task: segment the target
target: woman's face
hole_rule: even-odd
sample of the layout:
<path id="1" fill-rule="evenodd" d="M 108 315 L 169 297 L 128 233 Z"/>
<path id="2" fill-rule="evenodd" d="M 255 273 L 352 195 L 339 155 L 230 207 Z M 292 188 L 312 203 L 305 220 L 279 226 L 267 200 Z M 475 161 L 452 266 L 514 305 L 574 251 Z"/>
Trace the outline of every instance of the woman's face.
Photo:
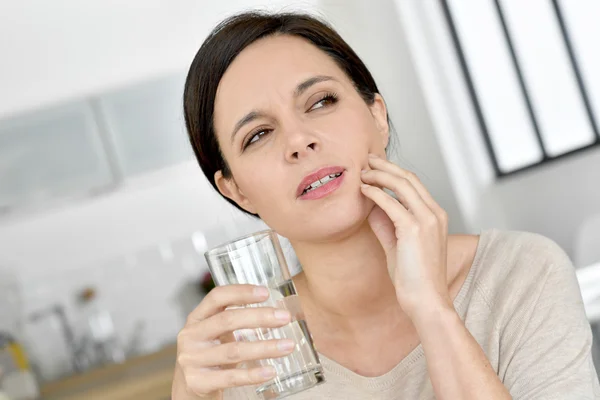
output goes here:
<path id="1" fill-rule="evenodd" d="M 388 128 L 385 105 L 379 94 L 372 105 L 367 105 L 355 89 L 351 81 L 329 56 L 308 42 L 296 37 L 281 35 L 259 40 L 242 51 L 229 67 L 220 82 L 215 103 L 215 131 L 224 156 L 232 172 L 233 178 L 227 180 L 218 171 L 215 177 L 221 193 L 237 202 L 243 208 L 259 215 L 267 225 L 291 240 L 309 241 L 334 239 L 360 226 L 365 220 L 374 204 L 360 193 L 361 170 L 367 168 L 369 152 L 384 156 L 388 138 Z M 316 183 L 322 186 L 306 192 L 305 188 L 324 174 L 328 175 Z"/>

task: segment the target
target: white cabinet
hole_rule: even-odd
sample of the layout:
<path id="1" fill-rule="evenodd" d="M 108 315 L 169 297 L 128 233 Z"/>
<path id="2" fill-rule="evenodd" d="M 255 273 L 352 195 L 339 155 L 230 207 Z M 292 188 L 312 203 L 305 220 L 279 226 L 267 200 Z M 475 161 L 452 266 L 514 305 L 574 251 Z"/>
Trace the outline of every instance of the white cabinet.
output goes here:
<path id="1" fill-rule="evenodd" d="M 112 138 L 119 164 L 125 177 L 135 174 L 157 169 L 193 158 L 193 153 L 186 134 L 182 104 L 185 75 L 179 74 L 132 86 L 100 96 L 98 102 L 101 115 Z"/>
<path id="2" fill-rule="evenodd" d="M 182 108 L 183 89 L 185 77 L 182 73 L 169 76 L 104 93 L 69 104 L 0 121 L 0 214 L 20 208 L 33 206 L 37 209 L 45 207 L 50 203 L 68 197 L 79 196 L 113 187 L 130 177 L 192 159 L 193 153 L 186 134 Z"/>
<path id="3" fill-rule="evenodd" d="M 75 196 L 108 186 L 113 179 L 105 154 L 103 144 L 98 134 L 93 112 L 87 103 L 80 102 L 47 110 L 0 121 L 0 211 L 33 204 L 41 205 L 52 199 Z"/>

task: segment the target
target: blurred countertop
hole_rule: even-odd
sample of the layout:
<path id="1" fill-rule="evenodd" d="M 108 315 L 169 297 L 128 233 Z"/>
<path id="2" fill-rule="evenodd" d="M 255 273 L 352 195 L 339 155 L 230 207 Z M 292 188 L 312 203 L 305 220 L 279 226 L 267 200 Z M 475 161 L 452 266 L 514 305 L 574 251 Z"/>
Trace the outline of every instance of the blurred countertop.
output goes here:
<path id="1" fill-rule="evenodd" d="M 41 400 L 126 400 L 169 400 L 171 395 L 171 385 L 176 358 L 176 345 L 170 345 L 154 353 L 129 359 L 123 363 L 105 366 L 46 384 L 41 387 Z"/>

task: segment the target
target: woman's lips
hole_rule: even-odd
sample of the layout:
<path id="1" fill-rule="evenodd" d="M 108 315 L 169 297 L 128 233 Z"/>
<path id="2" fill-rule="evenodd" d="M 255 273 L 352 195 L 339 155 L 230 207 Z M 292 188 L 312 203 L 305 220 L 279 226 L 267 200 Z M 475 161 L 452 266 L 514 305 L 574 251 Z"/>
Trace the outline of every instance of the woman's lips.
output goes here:
<path id="1" fill-rule="evenodd" d="M 344 168 L 339 166 L 330 166 L 328 167 L 323 167 L 305 176 L 299 184 L 296 191 L 296 196 L 299 197 L 304 194 L 305 189 L 311 184 L 328 176 L 338 174 L 344 172 Z"/>
<path id="2" fill-rule="evenodd" d="M 339 188 L 342 184 L 345 177 L 345 171 L 342 171 L 341 175 L 320 186 L 317 188 L 309 191 L 299 196 L 299 199 L 306 200 L 314 200 L 322 198 L 330 194 Z"/>

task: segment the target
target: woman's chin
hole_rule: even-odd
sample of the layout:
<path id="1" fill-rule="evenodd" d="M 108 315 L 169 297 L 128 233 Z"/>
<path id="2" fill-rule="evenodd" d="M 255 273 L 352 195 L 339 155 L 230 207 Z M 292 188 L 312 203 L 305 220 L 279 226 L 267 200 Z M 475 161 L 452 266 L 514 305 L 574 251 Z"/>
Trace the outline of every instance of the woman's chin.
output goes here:
<path id="1" fill-rule="evenodd" d="M 328 241 L 340 239 L 353 233 L 366 223 L 367 218 L 373 206 L 372 202 L 363 197 L 359 201 L 349 202 L 338 202 L 335 207 L 331 207 L 325 212 L 303 218 L 290 231 L 290 237 L 294 237 L 304 241 Z"/>

